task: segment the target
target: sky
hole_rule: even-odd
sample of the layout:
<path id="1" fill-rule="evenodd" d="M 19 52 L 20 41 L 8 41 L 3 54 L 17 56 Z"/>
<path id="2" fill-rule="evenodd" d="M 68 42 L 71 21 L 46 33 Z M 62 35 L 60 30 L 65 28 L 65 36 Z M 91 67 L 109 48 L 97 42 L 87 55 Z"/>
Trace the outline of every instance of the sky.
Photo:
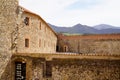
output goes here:
<path id="1" fill-rule="evenodd" d="M 100 24 L 107 24 L 112 25 L 118 27 L 120 27 L 120 0 L 19 0 L 19 5 L 20 5 L 29 10 L 33 12 L 38 14 L 39 15 L 47 22 L 57 26 L 64 26 L 69 27 L 80 23 L 81 24 L 90 26 L 94 26 Z"/>

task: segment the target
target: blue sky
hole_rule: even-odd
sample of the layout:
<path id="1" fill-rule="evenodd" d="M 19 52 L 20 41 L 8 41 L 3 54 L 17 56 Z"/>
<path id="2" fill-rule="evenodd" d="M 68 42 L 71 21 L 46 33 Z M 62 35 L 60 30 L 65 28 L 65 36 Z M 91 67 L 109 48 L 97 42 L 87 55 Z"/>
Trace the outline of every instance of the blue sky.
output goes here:
<path id="1" fill-rule="evenodd" d="M 82 9 L 89 9 L 94 7 L 102 3 L 102 0 L 80 0 L 76 1 L 67 7 L 67 9 L 71 10 Z"/>
<path id="2" fill-rule="evenodd" d="M 58 26 L 72 26 L 79 23 L 84 25 L 95 26 L 93 25 L 104 24 L 109 24 L 115 26 L 120 27 L 120 0 L 19 0 L 19 4 L 24 7 L 40 15 L 45 21 Z"/>

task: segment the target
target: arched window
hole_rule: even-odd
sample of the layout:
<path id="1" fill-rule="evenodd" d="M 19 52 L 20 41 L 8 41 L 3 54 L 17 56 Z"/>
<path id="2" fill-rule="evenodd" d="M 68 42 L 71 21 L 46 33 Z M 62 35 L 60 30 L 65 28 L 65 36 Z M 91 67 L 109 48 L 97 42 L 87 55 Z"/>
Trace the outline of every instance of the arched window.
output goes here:
<path id="1" fill-rule="evenodd" d="M 63 50 L 65 51 L 63 52 L 68 52 L 68 47 L 69 46 L 65 45 Z"/>

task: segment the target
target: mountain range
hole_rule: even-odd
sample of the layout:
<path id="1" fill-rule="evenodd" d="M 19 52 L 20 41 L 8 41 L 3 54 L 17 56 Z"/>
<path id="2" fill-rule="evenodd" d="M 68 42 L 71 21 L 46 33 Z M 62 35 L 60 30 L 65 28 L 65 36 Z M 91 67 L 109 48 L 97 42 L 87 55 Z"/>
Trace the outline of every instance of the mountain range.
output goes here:
<path id="1" fill-rule="evenodd" d="M 51 25 L 53 24 L 48 23 L 55 32 L 59 33 L 63 33 L 76 34 L 115 34 L 120 33 L 120 27 L 117 27 L 105 24 L 102 24 L 94 26 L 90 26 L 79 24 L 77 24 L 71 27 L 66 27 Z"/>

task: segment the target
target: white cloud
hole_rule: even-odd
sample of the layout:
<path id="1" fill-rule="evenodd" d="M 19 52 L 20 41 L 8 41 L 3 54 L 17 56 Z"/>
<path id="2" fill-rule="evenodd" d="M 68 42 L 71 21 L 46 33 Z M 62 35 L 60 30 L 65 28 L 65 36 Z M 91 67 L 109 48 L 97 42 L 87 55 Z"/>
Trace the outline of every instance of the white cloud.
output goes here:
<path id="1" fill-rule="evenodd" d="M 119 24 L 120 18 L 120 9 L 119 11 L 120 5 L 119 6 L 120 0 L 102 0 L 102 3 L 98 5 L 96 5 L 93 7 L 89 9 L 75 9 L 69 10 L 65 7 L 67 7 L 72 4 L 80 0 L 33 0 L 35 1 L 31 0 L 20 0 L 20 5 L 21 5 L 26 8 L 31 10 L 31 11 L 35 12 L 45 19 L 48 22 L 55 25 L 66 26 L 71 26 L 76 24 L 79 23 L 87 25 L 95 25 L 103 23 L 108 24 L 114 25 L 116 26 L 120 26 L 120 22 Z M 85 0 L 87 1 L 89 0 Z"/>

